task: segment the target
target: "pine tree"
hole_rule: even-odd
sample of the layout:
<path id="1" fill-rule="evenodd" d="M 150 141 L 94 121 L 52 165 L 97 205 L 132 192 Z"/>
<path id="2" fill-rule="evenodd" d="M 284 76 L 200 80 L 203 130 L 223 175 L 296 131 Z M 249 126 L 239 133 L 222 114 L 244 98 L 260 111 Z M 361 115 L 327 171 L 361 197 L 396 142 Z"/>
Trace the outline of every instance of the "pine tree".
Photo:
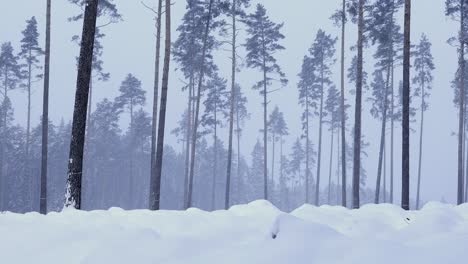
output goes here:
<path id="1" fill-rule="evenodd" d="M 465 74 L 465 53 L 466 35 L 465 37 L 468 15 L 467 13 L 468 9 L 468 1 L 464 0 L 446 0 L 446 5 L 445 14 L 460 23 L 459 34 L 458 39 L 459 43 L 458 52 L 459 50 L 458 66 L 460 74 Z M 460 87 L 459 114 L 458 146 L 458 173 L 457 196 L 457 204 L 463 203 L 463 179 L 464 175 L 463 164 L 463 153 L 464 131 L 465 111 L 465 76 L 459 78 L 460 84 L 457 86 Z"/>
<path id="2" fill-rule="evenodd" d="M 411 0 L 405 0 L 404 30 L 404 41 L 403 64 L 403 100 L 402 135 L 402 194 L 401 205 L 404 210 L 409 210 L 410 204 L 409 206 L 410 170 L 410 154 L 409 150 L 410 146 L 410 51 L 411 47 L 410 43 L 411 13 Z M 463 172 L 462 170 L 461 179 L 461 185 L 463 185 Z M 463 137 L 461 137 L 461 143 L 463 143 Z M 461 130 L 463 134 L 463 126 Z M 463 106 L 461 110 L 464 110 Z"/>
<path id="3" fill-rule="evenodd" d="M 310 57 L 304 56 L 301 71 L 299 75 L 300 80 L 298 84 L 299 94 L 299 102 L 304 110 L 301 117 L 302 121 L 302 128 L 306 143 L 305 144 L 305 149 L 310 150 L 310 118 L 312 117 L 313 113 L 317 111 L 317 104 L 312 100 L 313 94 L 313 85 L 315 81 L 315 70 Z M 305 203 L 310 203 L 310 194 L 309 185 L 310 177 L 310 162 L 309 151 L 306 151 L 305 158 Z"/>
<path id="4" fill-rule="evenodd" d="M 333 165 L 334 140 L 335 131 L 339 129 L 341 125 L 341 121 L 340 98 L 340 94 L 336 87 L 332 85 L 329 89 L 327 98 L 325 102 L 325 110 L 329 118 L 328 120 L 329 124 L 330 136 L 331 134 L 330 143 L 331 141 L 330 148 L 329 170 L 328 185 L 328 198 L 327 200 L 328 204 L 331 204 L 332 169 Z M 337 142 L 339 138 L 338 132 Z"/>
<path id="5" fill-rule="evenodd" d="M 229 119 L 229 127 L 228 150 L 228 158 L 226 170 L 226 176 L 227 182 L 226 186 L 225 209 L 228 209 L 230 202 L 230 187 L 231 179 L 232 163 L 233 143 L 234 121 L 235 108 L 236 90 L 236 74 L 238 69 L 237 60 L 237 38 L 238 32 L 237 25 L 238 17 L 243 18 L 245 17 L 245 13 L 244 9 L 250 6 L 250 0 L 232 0 L 232 4 L 226 11 L 231 18 L 232 28 L 231 36 L 232 38 L 231 43 L 232 55 L 231 59 L 232 63 L 231 80 L 231 87 Z M 238 164 L 240 160 L 238 157 Z M 239 166 L 238 168 L 238 175 L 239 173 Z M 238 183 L 241 181 L 238 179 Z"/>
<path id="6" fill-rule="evenodd" d="M 279 44 L 279 41 L 285 38 L 280 32 L 284 24 L 277 24 L 271 21 L 267 15 L 265 7 L 258 3 L 255 13 L 248 15 L 245 21 L 247 28 L 248 37 L 245 45 L 247 52 L 247 67 L 259 69 L 263 74 L 263 78 L 253 88 L 260 91 L 260 93 L 263 97 L 263 115 L 264 123 L 263 130 L 264 152 L 264 168 L 263 172 L 264 180 L 264 193 L 263 198 L 268 200 L 268 188 L 267 184 L 268 180 L 267 161 L 267 121 L 268 87 L 272 83 L 274 74 L 279 76 L 281 82 L 284 86 L 287 82 L 285 75 L 278 64 L 274 54 L 279 51 L 284 50 L 284 47 Z"/>
<path id="7" fill-rule="evenodd" d="M 315 199 L 315 204 L 319 205 L 320 184 L 321 168 L 322 132 L 323 120 L 326 115 L 324 111 L 325 95 L 326 88 L 332 87 L 331 74 L 331 67 L 335 61 L 334 54 L 335 56 L 335 47 L 336 39 L 327 34 L 323 31 L 319 30 L 316 36 L 316 38 L 309 51 L 310 52 L 312 68 L 315 70 L 314 77 L 312 84 L 312 88 L 311 99 L 314 104 L 318 105 L 318 113 L 319 118 L 318 147 L 317 165 Z"/>
<path id="8" fill-rule="evenodd" d="M 235 123 L 236 127 L 235 132 L 237 140 L 237 175 L 236 173 L 238 195 L 240 198 L 241 192 L 241 182 L 242 184 L 241 177 L 242 173 L 241 168 L 242 163 L 241 156 L 241 149 L 240 144 L 242 132 L 242 129 L 245 124 L 245 120 L 249 118 L 249 114 L 247 110 L 247 97 L 243 95 L 240 85 L 236 84 L 234 102 L 235 100 L 235 106 L 234 110 L 235 114 Z M 230 162 L 229 157 L 229 151 L 228 154 L 228 163 Z"/>
<path id="9" fill-rule="evenodd" d="M 423 146 L 424 113 L 428 108 L 427 98 L 428 100 L 432 86 L 433 77 L 432 72 L 435 68 L 432 55 L 431 48 L 432 45 L 425 34 L 422 34 L 419 44 L 415 47 L 414 54 L 414 64 L 415 76 L 412 81 L 415 86 L 414 91 L 414 96 L 419 97 L 421 101 L 420 108 L 420 127 L 419 150 L 418 175 L 416 205 L 416 209 L 419 209 L 420 205 L 420 197 L 421 175 L 422 164 Z"/>
<path id="10" fill-rule="evenodd" d="M 48 137 L 49 131 L 49 87 L 50 77 L 49 79 L 50 71 L 50 53 L 51 31 L 51 0 L 47 0 L 46 15 L 46 32 L 45 49 L 44 72 L 44 81 L 43 100 L 42 123 L 42 141 L 41 164 L 40 203 L 40 214 L 47 214 L 47 188 L 48 180 L 47 182 L 48 168 L 48 147 L 49 141 Z"/>
<path id="11" fill-rule="evenodd" d="M 134 112 L 136 111 L 136 107 L 143 106 L 146 100 L 145 95 L 146 91 L 143 90 L 141 86 L 141 81 L 131 74 L 128 74 L 122 83 L 119 90 L 121 95 L 116 98 L 116 103 L 118 107 L 123 108 L 127 108 L 129 112 L 130 116 L 130 128 L 134 127 Z M 135 182 L 133 173 L 134 171 L 134 140 L 136 135 L 132 133 L 134 131 L 130 130 L 129 139 L 129 172 L 128 186 L 129 190 L 128 194 L 130 199 L 134 196 L 134 184 Z"/>
<path id="12" fill-rule="evenodd" d="M 149 208 L 152 210 L 160 210 L 161 183 L 162 169 L 164 145 L 165 127 L 166 116 L 167 100 L 169 81 L 169 73 L 171 49 L 171 4 L 170 0 L 165 0 L 165 48 L 163 69 L 161 98 L 160 105 L 159 117 L 158 132 L 157 130 L 158 137 L 156 153 L 156 166 L 155 175 L 150 182 L 150 204 Z"/>
<path id="13" fill-rule="evenodd" d="M 284 136 L 288 134 L 288 131 L 286 123 L 284 119 L 284 116 L 282 112 L 280 112 L 278 106 L 275 106 L 274 111 L 270 114 L 268 122 L 268 131 L 271 135 L 272 146 L 271 175 L 271 185 L 273 190 L 275 186 L 275 148 L 276 144 L 275 144 L 278 140 L 282 141 L 282 138 Z M 282 153 L 280 157 L 281 160 Z"/>
<path id="14" fill-rule="evenodd" d="M 218 169 L 218 128 L 223 125 L 222 120 L 219 115 L 226 117 L 228 115 L 227 110 L 226 86 L 227 81 L 215 74 L 213 78 L 208 81 L 205 88 L 207 92 L 206 98 L 204 102 L 205 112 L 202 118 L 201 122 L 203 126 L 207 127 L 208 130 L 207 133 L 212 132 L 213 134 L 213 159 L 212 188 L 211 195 L 212 193 L 211 205 L 212 205 L 211 209 L 214 210 L 215 202 L 215 190 L 216 176 Z"/>
<path id="15" fill-rule="evenodd" d="M 258 140 L 255 145 L 251 154 L 251 161 L 252 167 L 250 168 L 249 179 L 249 188 L 250 190 L 246 193 L 249 193 L 249 201 L 260 199 L 264 196 L 264 180 L 261 176 L 263 172 L 264 168 L 264 148 Z"/>
<path id="16" fill-rule="evenodd" d="M 98 0 L 89 0 L 87 3 L 83 20 L 83 29 L 78 67 L 77 86 L 76 90 L 74 112 L 73 117 L 72 134 L 68 167 L 68 176 L 66 192 L 66 199 L 65 206 L 77 209 L 81 209 L 81 192 L 83 168 L 83 154 L 85 138 L 89 85 L 91 80 L 94 42 L 96 29 L 96 23 L 98 11 Z"/>

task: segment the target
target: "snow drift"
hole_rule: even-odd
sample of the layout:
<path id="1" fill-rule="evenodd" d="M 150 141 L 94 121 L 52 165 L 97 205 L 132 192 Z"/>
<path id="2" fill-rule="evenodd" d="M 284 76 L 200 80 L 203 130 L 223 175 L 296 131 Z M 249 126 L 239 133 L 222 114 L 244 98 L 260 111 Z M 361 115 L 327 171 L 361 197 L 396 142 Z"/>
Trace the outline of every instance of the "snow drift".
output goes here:
<path id="1" fill-rule="evenodd" d="M 5 212 L 0 215 L 0 235 L 1 263 L 113 263 L 177 263 L 212 264 L 266 263 L 271 264 L 298 263 L 317 264 L 354 263 L 365 264 L 369 263 L 394 264 L 412 263 L 439 264 L 461 263 L 468 258 L 468 205 L 454 206 L 437 203 L 429 203 L 420 211 L 407 212 L 394 205 L 367 205 L 359 210 L 350 210 L 339 207 L 305 205 L 288 214 L 283 213 L 266 201 L 257 201 L 246 205 L 233 206 L 229 211 L 204 212 L 195 208 L 184 211 L 166 211 L 152 212 L 144 210 L 126 211 L 116 208 L 105 211 L 88 212 L 69 210 L 59 213 L 49 213 L 46 217 L 33 212 L 22 215 Z"/>

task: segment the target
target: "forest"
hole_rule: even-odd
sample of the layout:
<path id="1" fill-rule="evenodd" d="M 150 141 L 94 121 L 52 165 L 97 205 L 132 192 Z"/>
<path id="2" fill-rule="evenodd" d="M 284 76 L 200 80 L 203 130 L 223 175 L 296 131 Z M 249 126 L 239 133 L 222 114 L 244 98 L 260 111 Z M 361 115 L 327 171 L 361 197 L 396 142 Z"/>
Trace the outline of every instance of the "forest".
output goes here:
<path id="1" fill-rule="evenodd" d="M 433 87 L 451 94 L 457 125 L 451 128 L 456 147 L 452 149 L 455 174 L 437 175 L 451 180 L 455 185 L 450 187 L 458 205 L 468 201 L 467 94 L 465 90 L 468 72 L 466 68 L 468 0 L 445 0 L 443 14 L 454 26 L 451 39 L 431 38 L 430 26 L 416 38 L 411 33 L 412 0 L 340 0 L 327 21 L 315 21 L 318 25 L 327 23 L 335 26 L 332 32 L 320 29 L 303 37 L 309 47 L 300 61 L 295 61 L 297 71 L 295 77 L 285 73 L 292 69 L 283 62 L 288 55 L 286 21 L 270 16 L 267 2 L 248 0 L 180 0 L 175 3 L 165 0 L 135 2 L 130 4 L 139 12 L 153 19 L 153 49 L 144 51 L 144 58 L 152 63 L 152 83 L 143 83 L 137 68 L 124 68 L 127 73 L 122 79 L 108 70 L 103 56 L 109 45 L 109 28 L 126 23 L 126 10 L 121 9 L 117 0 L 68 0 L 67 4 L 75 11 L 64 21 L 55 20 L 54 0 L 44 0 L 46 9 L 24 18 L 19 43 L 0 36 L 0 210 L 21 213 L 36 211 L 43 214 L 69 207 L 88 211 L 116 207 L 125 209 L 180 210 L 194 207 L 209 211 L 224 209 L 258 200 L 267 200 L 287 213 L 305 204 L 340 206 L 357 209 L 368 203 L 398 204 L 405 210 L 419 210 L 430 198 L 425 197 L 426 175 L 437 164 L 426 158 L 425 146 L 441 139 L 425 137 L 425 120 L 445 117 L 425 116 L 431 107 Z M 53 121 L 48 110 L 59 100 L 49 100 L 49 93 L 61 88 L 50 84 L 51 76 L 61 75 L 61 66 L 53 63 L 54 54 L 54 29 L 68 23 L 81 29 L 74 34 L 70 32 L 68 41 L 73 43 L 78 53 L 66 54 L 75 58 L 73 88 L 74 104 L 66 106 L 74 115 Z M 434 87 L 435 69 L 446 67 L 435 63 L 432 42 L 445 42 L 454 51 L 446 54 L 457 70 L 451 73 L 452 81 L 443 87 Z M 115 92 L 101 96 L 100 85 L 111 82 Z M 172 19 L 171 11 L 176 6 L 183 11 L 180 21 Z M 373 119 L 374 134 L 368 137 L 367 114 Z M 300 115 L 290 116 L 287 105 L 299 107 Z M 26 113 L 24 121 L 14 112 L 18 109 Z M 252 122 L 261 129 L 252 133 Z M 40 93 L 42 100 L 35 100 L 35 94 Z M 172 120 L 176 108 L 178 119 Z"/>

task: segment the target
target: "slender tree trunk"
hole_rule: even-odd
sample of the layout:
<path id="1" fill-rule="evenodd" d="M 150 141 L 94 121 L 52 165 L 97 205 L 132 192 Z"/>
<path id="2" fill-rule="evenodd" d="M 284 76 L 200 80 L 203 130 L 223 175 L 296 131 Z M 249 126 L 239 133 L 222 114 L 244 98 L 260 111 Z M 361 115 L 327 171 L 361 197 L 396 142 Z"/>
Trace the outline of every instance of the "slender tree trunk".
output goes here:
<path id="1" fill-rule="evenodd" d="M 184 184 L 184 207 L 187 202 L 188 196 L 188 180 L 189 176 L 190 160 L 190 149 L 192 121 L 192 94 L 194 78 L 192 73 L 189 85 L 188 93 L 187 119 L 186 138 L 185 145 L 186 143 L 185 150 L 185 157 Z"/>
<path id="2" fill-rule="evenodd" d="M 41 158 L 41 162 L 40 205 L 40 214 L 47 214 L 47 181 L 48 147 L 48 131 L 49 119 L 48 115 L 49 107 L 49 97 L 50 53 L 51 31 L 51 0 L 47 0 L 46 17 L 46 36 L 44 68 L 44 80 L 43 103 L 42 126 L 42 135 Z"/>
<path id="3" fill-rule="evenodd" d="M 193 183 L 195 163 L 195 158 L 197 138 L 198 132 L 200 105 L 201 96 L 201 92 L 205 70 L 205 64 L 204 62 L 206 57 L 207 43 L 208 36 L 209 32 L 212 15 L 212 8 L 214 0 L 210 0 L 209 4 L 208 13 L 208 17 L 206 22 L 205 31 L 203 37 L 202 57 L 201 62 L 201 67 L 198 85 L 197 89 L 196 104 L 195 111 L 194 124 L 192 134 L 192 147 L 191 151 L 190 172 L 188 190 L 188 196 L 187 203 L 185 207 L 188 208 L 192 207 L 193 203 L 193 196 L 192 198 L 193 190 Z"/>
<path id="4" fill-rule="evenodd" d="M 422 165 L 423 143 L 423 138 L 424 118 L 424 110 L 425 100 L 424 96 L 425 92 L 425 88 L 424 79 L 422 84 L 421 99 L 421 107 L 420 112 L 421 118 L 420 129 L 419 146 L 419 150 L 418 171 L 418 178 L 417 187 L 416 206 L 416 210 L 420 210 L 420 193 Z"/>
<path id="5" fill-rule="evenodd" d="M 230 109 L 229 120 L 229 129 L 228 150 L 226 178 L 225 203 L 225 209 L 228 209 L 230 205 L 230 189 L 232 166 L 233 139 L 234 114 L 235 102 L 236 95 L 235 94 L 236 72 L 237 65 L 236 56 L 236 39 L 237 35 L 236 28 L 236 13 L 237 1 L 233 0 L 232 3 L 231 18 L 232 16 L 232 54 L 231 85 Z M 239 177 L 239 169 L 237 173 Z"/>
<path id="6" fill-rule="evenodd" d="M 361 153 L 361 130 L 362 108 L 362 95 L 363 73 L 363 48 L 364 14 L 363 5 L 364 7 L 364 0 L 359 0 L 359 9 L 358 32 L 358 41 L 357 48 L 358 46 L 357 67 L 356 92 L 355 115 L 354 149 L 353 168 L 353 208 L 358 209 L 360 206 L 360 197 L 359 193 L 360 189 L 360 173 L 361 159 L 360 161 Z"/>
<path id="7" fill-rule="evenodd" d="M 323 62 L 322 60 L 321 75 L 321 80 L 322 78 L 321 87 L 320 103 L 319 118 L 319 142 L 318 146 L 317 167 L 316 182 L 315 201 L 315 205 L 318 206 L 320 201 L 319 202 L 320 192 L 320 184 L 321 164 L 321 160 L 322 138 L 323 116 L 323 105 L 324 97 L 323 66 Z"/>
<path id="8" fill-rule="evenodd" d="M 394 118 L 395 120 L 394 111 L 394 63 L 392 60 L 391 69 L 392 67 L 391 88 L 391 106 L 390 110 L 391 116 L 391 130 L 390 149 L 390 203 L 393 204 L 394 200 Z"/>
<path id="9" fill-rule="evenodd" d="M 236 121 L 237 141 L 237 169 L 238 189 L 238 196 L 239 201 L 241 201 L 242 191 L 242 185 L 240 169 L 241 152 L 240 143 L 240 129 L 239 110 L 237 106 L 236 115 Z M 238 105 L 238 102 L 235 103 Z"/>
<path id="10" fill-rule="evenodd" d="M 339 205 L 340 203 L 340 172 L 341 174 L 340 167 L 340 163 L 339 165 L 340 157 L 340 148 L 341 150 L 340 141 L 340 134 L 338 130 L 337 137 L 337 158 L 336 179 L 336 205 Z M 346 206 L 341 205 L 344 207 Z"/>
<path id="11" fill-rule="evenodd" d="M 264 76 L 263 83 L 264 81 L 263 95 L 263 99 L 264 121 L 263 135 L 264 147 L 264 159 L 263 163 L 264 181 L 264 200 L 268 200 L 268 179 L 267 158 L 267 152 L 268 154 L 267 147 L 268 147 L 267 140 L 267 87 L 267 80 L 266 67 L 265 58 L 263 61 Z"/>
<path id="12" fill-rule="evenodd" d="M 31 110 L 31 84 L 32 66 L 31 62 L 28 62 L 28 68 L 27 91 L 27 106 L 26 139 L 26 150 L 25 152 L 26 156 L 25 161 L 26 159 L 25 169 L 27 178 L 30 180 L 30 188 L 29 193 L 30 191 L 31 205 L 31 211 L 34 211 L 36 200 L 34 196 L 36 185 L 37 187 L 37 182 L 35 177 L 31 177 L 30 154 L 30 144 Z M 30 49 L 29 52 L 29 60 L 31 60 L 32 54 Z"/>
<path id="13" fill-rule="evenodd" d="M 331 133 L 331 138 L 330 151 L 329 168 L 328 187 L 328 195 L 327 204 L 330 205 L 331 203 L 331 185 L 333 161 L 333 157 L 334 141 L 334 129 L 332 126 Z M 333 124 L 332 125 L 333 127 Z"/>
<path id="14" fill-rule="evenodd" d="M 156 165 L 155 176 L 150 183 L 150 210 L 160 210 L 161 182 L 163 159 L 164 142 L 166 119 L 167 102 L 169 79 L 170 63 L 171 41 L 171 0 L 165 0 L 165 49 L 163 69 L 161 97 L 159 115 L 159 121 L 157 135 Z"/>
<path id="15" fill-rule="evenodd" d="M 464 33 L 465 28 L 464 24 L 465 14 L 465 0 L 460 0 L 460 37 L 459 35 L 460 42 L 460 46 L 459 50 L 460 54 L 459 59 L 460 77 L 459 116 L 459 120 L 458 143 L 458 173 L 457 196 L 457 204 L 463 203 L 463 180 L 464 175 L 463 166 L 463 143 L 464 139 L 463 136 L 464 124 L 465 116 L 464 118 L 465 98 L 465 89 L 464 85 L 465 77 L 465 39 Z"/>
<path id="16" fill-rule="evenodd" d="M 381 131 L 381 137 L 379 151 L 378 166 L 376 186 L 375 193 L 375 198 L 374 203 L 378 204 L 379 203 L 380 195 L 381 184 L 382 166 L 384 153 L 384 149 L 386 133 L 387 114 L 388 104 L 388 94 L 390 79 L 390 65 L 387 69 L 387 77 L 385 89 L 384 93 L 385 93 L 384 97 L 383 106 L 382 118 Z"/>
<path id="17" fill-rule="evenodd" d="M 276 137 L 275 133 L 272 133 L 272 157 L 271 174 L 271 192 L 274 193 L 275 187 L 274 170 L 275 165 L 274 167 L 275 160 L 275 137 Z"/>
<path id="18" fill-rule="evenodd" d="M 310 203 L 309 199 L 310 197 L 310 185 L 309 181 L 310 179 L 310 175 L 309 171 L 310 171 L 309 167 L 310 153 L 310 149 L 309 128 L 309 99 L 307 94 L 306 96 L 306 150 L 305 148 L 306 155 L 305 178 L 305 194 L 306 198 L 305 201 L 306 203 Z"/>
<path id="19" fill-rule="evenodd" d="M 385 204 L 387 201 L 387 188 L 386 190 L 387 182 L 387 143 L 385 140 L 384 144 L 383 159 L 383 200 Z"/>
<path id="20" fill-rule="evenodd" d="M 213 153 L 214 151 L 213 161 L 214 159 L 213 168 L 212 182 L 211 199 L 211 208 L 213 212 L 215 209 L 216 189 L 216 184 L 217 164 L 217 158 L 218 153 L 217 148 L 218 150 L 217 139 L 217 104 L 215 101 L 214 120 L 214 142 L 213 149 L 214 147 Z"/>
<path id="21" fill-rule="evenodd" d="M 5 154 L 5 150 L 7 127 L 7 109 L 5 108 L 2 115 L 0 122 L 0 131 L 2 134 L 0 138 L 0 183 L 2 183 L 0 186 L 0 210 L 4 210 L 5 206 L 6 194 L 5 195 L 6 190 L 4 186 L 6 182 L 3 177 L 6 176 L 5 165 L 4 167 Z M 6 101 L 8 97 L 7 95 L 8 89 L 8 67 L 6 67 L 4 73 L 5 78 L 4 79 L 4 96 L 3 100 L 2 107 L 6 107 Z"/>
<path id="22" fill-rule="evenodd" d="M 157 119 L 158 109 L 159 82 L 160 66 L 160 60 L 161 38 L 161 33 L 162 11 L 162 4 L 163 0 L 157 0 L 158 4 L 157 16 L 156 21 L 156 45 L 155 66 L 155 70 L 153 88 L 153 98 L 152 125 L 151 144 L 150 177 L 150 182 L 155 181 L 156 163 L 156 151 L 157 129 L 157 125 L 158 117 Z M 149 205 L 151 202 L 151 196 L 150 198 Z"/>
<path id="23" fill-rule="evenodd" d="M 346 125 L 345 102 L 345 38 L 346 16 L 346 0 L 342 0 L 342 19 L 341 56 L 341 106 L 341 142 L 342 140 L 341 147 L 341 159 L 342 181 L 342 198 L 341 204 L 344 208 L 347 206 L 346 191 L 346 184 L 347 180 L 346 171 L 347 170 L 346 165 Z"/>
<path id="24" fill-rule="evenodd" d="M 83 153 L 85 141 L 85 135 L 89 86 L 91 78 L 93 52 L 95 37 L 97 13 L 99 0 L 89 0 L 86 6 L 83 23 L 83 28 L 81 44 L 81 48 L 78 67 L 77 86 L 76 90 L 71 139 L 69 160 L 68 167 L 68 175 L 65 207 L 73 207 L 76 209 L 81 209 L 81 194 L 83 163 Z"/>
<path id="25" fill-rule="evenodd" d="M 409 173 L 410 165 L 410 155 L 409 151 L 410 143 L 410 29 L 411 7 L 411 0 L 405 0 L 404 31 L 404 44 L 403 67 L 403 108 L 402 131 L 402 202 L 402 208 L 405 210 L 409 210 L 409 205 L 410 171 Z"/>

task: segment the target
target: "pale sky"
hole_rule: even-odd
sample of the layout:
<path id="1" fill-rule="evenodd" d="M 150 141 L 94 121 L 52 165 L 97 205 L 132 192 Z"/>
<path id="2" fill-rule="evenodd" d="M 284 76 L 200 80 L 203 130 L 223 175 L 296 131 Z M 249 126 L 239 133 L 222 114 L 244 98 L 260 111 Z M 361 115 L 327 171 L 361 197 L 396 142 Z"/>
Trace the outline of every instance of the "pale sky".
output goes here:
<path id="1" fill-rule="evenodd" d="M 456 49 L 447 44 L 447 39 L 456 34 L 457 24 L 444 16 L 445 0 L 413 0 L 412 33 L 412 43 L 418 42 L 423 31 L 432 42 L 436 68 L 432 94 L 429 100 L 430 108 L 426 114 L 422 190 L 422 200 L 439 200 L 443 197 L 450 202 L 454 202 L 456 193 L 457 139 L 453 134 L 457 129 L 457 112 L 453 102 L 453 91 L 450 84 L 456 70 L 457 58 Z M 340 5 L 341 0 L 258 0 L 253 3 L 263 3 L 273 22 L 284 22 L 283 34 L 287 37 L 282 43 L 287 49 L 278 54 L 278 61 L 290 81 L 288 86 L 270 95 L 270 110 L 277 104 L 285 114 L 290 132 L 286 148 L 301 134 L 300 109 L 297 98 L 297 78 L 303 58 L 314 39 L 318 28 L 338 37 L 341 31 L 334 27 L 329 17 Z M 105 70 L 111 73 L 111 79 L 105 83 L 95 83 L 95 103 L 106 97 L 112 99 L 117 96 L 120 83 L 129 72 L 140 78 L 149 96 L 145 109 L 150 112 L 154 65 L 154 26 L 153 15 L 136 0 L 115 0 L 124 19 L 121 23 L 108 26 L 102 29 L 107 35 L 103 42 Z M 50 114 L 53 121 L 58 122 L 61 118 L 70 119 L 72 113 L 76 79 L 75 57 L 78 53 L 77 45 L 71 42 L 71 36 L 80 33 L 80 23 L 69 23 L 66 19 L 80 10 L 65 0 L 53 0 Z M 45 0 L 14 0 L 4 4 L 0 24 L 0 42 L 11 41 L 17 51 L 26 19 L 36 15 L 41 31 L 41 40 L 44 40 Z M 242 143 L 243 153 L 249 160 L 254 143 L 262 136 L 257 132 L 261 127 L 262 110 L 258 93 L 250 88 L 262 76 L 257 71 L 243 68 L 238 79 L 249 100 L 249 110 L 252 115 L 246 126 Z M 369 175 L 368 185 L 374 188 L 377 164 L 380 123 L 370 117 L 368 105 L 364 109 L 363 132 L 370 144 L 369 157 L 363 161 Z M 169 132 L 175 127 L 186 104 L 186 96 L 181 91 L 180 73 L 171 71 L 167 131 L 169 143 L 176 146 L 176 140 Z M 400 124 L 396 123 L 395 140 L 395 196 L 399 201 L 400 191 L 401 161 L 400 157 L 401 133 Z M 416 130 L 411 139 L 411 197 L 415 196 L 418 146 L 418 125 L 414 124 Z M 17 122 L 24 123 L 26 110 L 26 93 L 17 91 L 12 93 Z M 34 84 L 33 119 L 36 125 L 41 114 L 42 86 L 40 82 Z M 173 39 L 176 39 L 176 29 L 185 10 L 185 0 L 175 0 L 173 7 Z M 221 51 L 216 54 L 215 60 L 222 70 L 223 77 L 229 78 L 230 63 L 228 53 Z M 328 173 L 329 133 L 324 132 L 324 143 L 322 183 Z M 356 27 L 348 23 L 346 46 L 355 45 Z M 367 60 L 366 69 L 371 75 L 374 63 L 371 48 L 365 51 Z M 339 84 L 339 63 L 334 66 L 334 83 Z M 318 127 L 315 121 L 312 131 L 313 143 L 317 142 Z M 396 68 L 396 85 L 401 78 L 402 69 Z M 354 53 L 347 49 L 347 68 Z M 349 129 L 354 124 L 354 114 L 350 112 Z M 352 106 L 355 97 L 348 94 L 347 99 Z M 156 0 L 146 0 L 147 5 L 156 5 Z M 355 85 L 347 83 L 347 90 Z M 367 97 L 371 94 L 366 91 L 363 96 Z M 175 69 L 177 65 L 173 63 L 170 68 Z M 227 135 L 221 138 L 226 141 Z M 245 52 L 241 49 L 241 57 Z"/>

